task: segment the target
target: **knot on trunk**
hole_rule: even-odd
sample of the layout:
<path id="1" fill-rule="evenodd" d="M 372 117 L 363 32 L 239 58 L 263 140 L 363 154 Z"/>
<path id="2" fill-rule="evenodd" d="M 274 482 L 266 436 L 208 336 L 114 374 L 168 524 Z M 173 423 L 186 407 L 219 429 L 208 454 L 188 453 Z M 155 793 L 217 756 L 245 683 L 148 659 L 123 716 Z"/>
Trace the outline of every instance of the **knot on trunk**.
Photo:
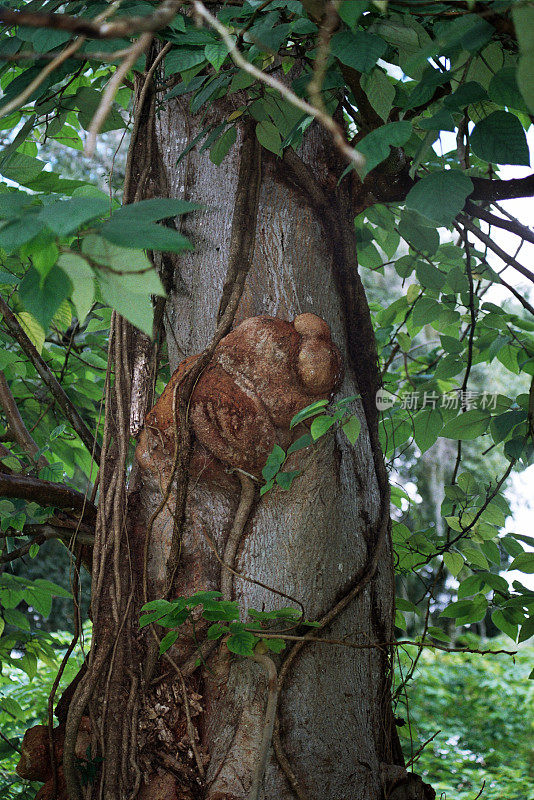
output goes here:
<path id="1" fill-rule="evenodd" d="M 289 429 L 291 420 L 296 413 L 317 400 L 330 398 L 339 386 L 342 376 L 342 363 L 339 351 L 333 342 L 326 322 L 314 314 L 307 313 L 298 316 L 291 322 L 267 316 L 252 317 L 242 323 L 219 343 L 210 362 L 199 378 L 190 398 L 189 419 L 195 438 L 195 446 L 190 466 L 190 477 L 208 479 L 222 475 L 230 468 L 238 468 L 257 477 L 276 443 L 285 448 L 303 431 Z M 136 458 L 141 467 L 161 476 L 171 471 L 175 441 L 175 427 L 179 431 L 173 401 L 178 402 L 181 383 L 187 371 L 199 356 L 193 356 L 181 363 L 153 409 L 147 414 L 136 452 Z"/>

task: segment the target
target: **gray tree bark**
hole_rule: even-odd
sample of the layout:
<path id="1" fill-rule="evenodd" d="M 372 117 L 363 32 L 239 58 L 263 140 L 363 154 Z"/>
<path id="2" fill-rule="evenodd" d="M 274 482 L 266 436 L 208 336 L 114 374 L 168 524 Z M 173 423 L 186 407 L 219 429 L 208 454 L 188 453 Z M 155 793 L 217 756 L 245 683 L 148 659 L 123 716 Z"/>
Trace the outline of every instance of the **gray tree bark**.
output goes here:
<path id="1" fill-rule="evenodd" d="M 365 416 L 360 405 L 361 433 L 353 448 L 338 434 L 324 437 L 309 456 L 295 460 L 302 472 L 288 493 L 275 488 L 256 504 L 238 553 L 236 569 L 301 600 L 308 619 L 318 619 L 341 598 L 369 560 L 369 548 L 374 546 L 371 535 L 379 523 L 381 500 Z M 393 762 L 388 652 L 371 647 L 360 651 L 332 645 L 308 644 L 294 660 L 280 700 L 281 741 L 303 796 L 328 800 L 378 800 L 383 794 L 380 764 Z M 177 158 L 200 129 L 198 121 L 188 115 L 183 103 L 169 102 L 157 122 L 158 143 L 170 195 L 202 203 L 206 209 L 187 217 L 181 229 L 195 245 L 195 250 L 179 259 L 166 309 L 165 324 L 172 370 L 185 357 L 203 350 L 213 336 L 226 271 L 243 132 L 229 155 L 218 168 L 196 147 L 176 166 Z M 263 151 L 261 185 L 253 263 L 235 322 L 263 313 L 291 321 L 299 313 L 313 312 L 326 320 L 345 359 L 346 373 L 340 396 L 358 394 L 358 376 L 348 358 L 342 304 L 332 265 L 340 242 L 328 240 L 321 220 L 305 195 L 287 184 L 282 161 Z M 263 720 L 266 697 L 266 677 L 257 663 L 234 659 L 215 674 L 204 672 L 200 739 L 208 755 L 205 798 L 216 800 L 247 798 Z M 190 486 L 176 591 L 181 594 L 220 586 L 220 568 L 206 543 L 206 531 L 222 551 L 238 501 L 238 491 L 217 491 L 199 482 Z M 393 571 L 390 544 L 386 541 L 373 579 L 323 634 L 335 638 L 347 636 L 363 645 L 392 641 Z M 328 182 L 332 145 L 315 126 L 307 135 L 300 156 L 320 182 Z M 256 585 L 235 578 L 234 594 L 242 606 L 269 610 L 289 603 Z M 171 518 L 161 515 L 150 557 L 152 586 L 160 584 L 170 542 Z M 295 795 L 274 754 L 270 754 L 264 786 L 264 798 L 291 798 Z M 154 487 L 146 487 L 143 502 L 147 514 L 154 506 Z"/>

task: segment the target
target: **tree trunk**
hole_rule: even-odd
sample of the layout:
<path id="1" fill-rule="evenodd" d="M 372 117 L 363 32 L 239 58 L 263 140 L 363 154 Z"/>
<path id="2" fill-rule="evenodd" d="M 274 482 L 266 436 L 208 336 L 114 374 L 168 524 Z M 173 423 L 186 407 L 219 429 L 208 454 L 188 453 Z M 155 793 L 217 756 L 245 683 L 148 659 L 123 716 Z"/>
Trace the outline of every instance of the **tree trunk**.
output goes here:
<path id="1" fill-rule="evenodd" d="M 310 642 L 275 656 L 280 690 L 277 722 L 259 797 L 366 800 L 402 796 L 384 793 L 405 770 L 386 766 L 402 763 L 390 703 L 391 660 L 389 644 L 393 637 L 393 567 L 387 520 L 388 498 L 384 467 L 378 447 L 374 394 L 378 381 L 369 313 L 357 274 L 350 200 L 336 189 L 329 169 L 340 168 L 332 143 L 313 125 L 298 156 L 291 152 L 283 161 L 262 149 L 254 242 L 249 223 L 240 234 L 248 238 L 251 263 L 235 322 L 263 314 L 289 321 L 307 311 L 326 319 L 346 366 L 341 396 L 361 394 L 356 404 L 363 428 L 353 448 L 340 433 L 329 433 L 310 450 L 294 454 L 292 467 L 302 471 L 288 492 L 275 487 L 260 500 L 258 491 L 237 552 L 234 568 L 254 580 L 233 579 L 233 593 L 242 608 L 271 609 L 291 604 L 288 595 L 303 603 L 306 619 L 322 621 L 314 635 L 357 642 L 362 649 Z M 150 348 L 139 334 L 117 318 L 111 335 L 116 377 L 108 395 L 108 442 L 104 444 L 99 524 L 93 572 L 94 639 L 89 666 L 70 702 L 64 760 L 70 799 L 83 796 L 75 768 L 76 732 L 89 707 L 93 757 L 105 757 L 88 795 L 107 799 L 132 798 L 235 800 L 249 797 L 264 725 L 269 680 L 263 663 L 231 656 L 223 643 L 195 670 L 195 647 L 190 635 L 169 650 L 174 666 L 158 656 L 152 631 L 138 627 L 146 567 L 148 600 L 221 587 L 221 568 L 209 539 L 222 554 L 240 499 L 239 481 L 232 476 L 216 485 L 200 475 L 189 481 L 185 519 L 177 551 L 175 535 L 179 510 L 174 491 L 162 510 L 161 481 L 135 466 L 127 501 L 120 491 L 120 475 L 125 473 L 128 420 L 139 416 L 139 383 L 148 383 Z M 153 132 L 148 117 L 146 135 L 151 141 L 151 168 L 160 192 L 202 203 L 205 209 L 188 216 L 182 229 L 196 247 L 183 257 L 164 260 L 161 268 L 169 293 L 164 318 L 171 368 L 208 346 L 214 334 L 224 283 L 236 238 L 234 214 L 242 192 L 251 190 L 238 177 L 250 174 L 241 159 L 259 156 L 253 128 L 243 127 L 229 155 L 218 168 L 196 147 L 176 165 L 178 156 L 201 128 L 180 101 L 171 101 L 160 112 Z M 228 114 L 228 105 L 211 111 L 221 117 Z"/>

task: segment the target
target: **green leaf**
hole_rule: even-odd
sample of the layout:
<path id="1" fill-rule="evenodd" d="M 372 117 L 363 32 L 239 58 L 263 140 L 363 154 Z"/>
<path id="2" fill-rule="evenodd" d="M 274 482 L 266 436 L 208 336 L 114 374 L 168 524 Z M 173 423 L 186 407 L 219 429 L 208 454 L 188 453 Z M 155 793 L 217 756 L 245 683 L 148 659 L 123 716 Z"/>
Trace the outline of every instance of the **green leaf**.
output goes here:
<path id="1" fill-rule="evenodd" d="M 394 122 L 381 126 L 372 131 L 360 140 L 357 145 L 357 149 L 366 159 L 364 167 L 360 171 L 360 175 L 362 179 L 373 169 L 390 155 L 390 149 L 392 146 L 399 147 L 405 144 L 411 136 L 412 130 L 412 126 L 409 121 L 401 120 L 403 121 Z"/>
<path id="2" fill-rule="evenodd" d="M 496 609 L 492 614 L 492 620 L 494 624 L 510 638 L 515 642 L 517 639 L 518 630 L 518 626 L 511 623 L 507 620 L 500 609 Z"/>
<path id="3" fill-rule="evenodd" d="M 216 622 L 208 628 L 206 635 L 208 640 L 214 641 L 218 639 L 222 636 L 229 632 L 229 628 L 226 626 Z"/>
<path id="4" fill-rule="evenodd" d="M 268 455 L 266 463 L 262 470 L 262 475 L 265 480 L 268 481 L 272 480 L 284 462 L 286 457 L 286 453 L 279 445 L 275 445 L 271 453 Z"/>
<path id="5" fill-rule="evenodd" d="M 470 137 L 471 150 L 480 158 L 486 161 L 499 164 L 530 165 L 529 150 L 524 129 L 519 120 L 514 114 L 503 111 L 495 111 L 476 125 Z"/>
<path id="6" fill-rule="evenodd" d="M 269 650 L 276 653 L 280 653 L 286 646 L 285 640 L 278 638 L 269 638 L 267 639 L 261 639 L 261 640 Z"/>
<path id="7" fill-rule="evenodd" d="M 63 253 L 58 260 L 58 265 L 69 277 L 73 285 L 73 290 L 71 299 L 74 304 L 79 322 L 82 323 L 85 319 L 94 301 L 95 283 L 95 277 L 92 269 L 84 258 L 74 253 Z"/>
<path id="8" fill-rule="evenodd" d="M 326 415 L 322 415 L 315 418 L 312 423 L 310 428 L 310 432 L 313 440 L 316 441 L 328 431 L 334 424 L 335 420 L 332 416 Z"/>
<path id="9" fill-rule="evenodd" d="M 502 68 L 492 78 L 490 82 L 488 92 L 491 100 L 500 105 L 515 109 L 522 111 L 526 111 L 525 101 L 517 83 L 517 72 L 515 68 L 510 66 Z"/>
<path id="10" fill-rule="evenodd" d="M 490 421 L 490 417 L 487 410 L 479 409 L 473 409 L 463 413 L 446 423 L 441 433 L 441 437 L 462 440 L 472 440 L 477 438 L 485 432 Z"/>
<path id="11" fill-rule="evenodd" d="M 438 225 L 449 226 L 464 206 L 466 198 L 473 190 L 472 181 L 462 172 L 458 170 L 447 170 L 427 174 L 413 186 L 406 198 L 406 207 L 413 210 L 430 219 Z"/>
<path id="12" fill-rule="evenodd" d="M 142 224 L 169 219 L 204 208 L 201 204 L 194 203 L 180 199 L 166 198 L 151 198 L 122 206 L 114 212 L 110 220 L 110 223 L 118 220 L 122 223 L 132 221 L 138 224 Z"/>
<path id="13" fill-rule="evenodd" d="M 284 490 L 290 490 L 293 480 L 300 474 L 300 470 L 292 470 L 294 471 L 280 472 L 276 473 L 276 483 Z"/>
<path id="14" fill-rule="evenodd" d="M 297 425 L 307 419 L 320 413 L 328 404 L 328 400 L 318 400 L 302 409 L 298 413 L 294 415 L 290 423 L 290 429 L 293 429 Z"/>
<path id="15" fill-rule="evenodd" d="M 151 299 L 151 292 L 163 296 L 164 292 L 156 275 L 151 279 L 149 273 L 142 275 L 118 275 L 106 273 L 100 273 L 99 282 L 103 298 L 106 303 L 151 338 L 153 331 L 153 317 L 154 311 Z M 152 292 L 155 278 L 159 284 L 157 292 Z"/>
<path id="16" fill-rule="evenodd" d="M 300 437 L 293 443 L 289 447 L 287 451 L 287 456 L 291 455 L 292 453 L 304 448 L 312 444 L 312 438 L 310 434 L 305 434 Z"/>
<path id="17" fill-rule="evenodd" d="M 26 615 L 17 609 L 10 609 L 6 608 L 3 612 L 3 616 L 6 624 L 11 625 L 26 631 L 30 632 L 30 622 Z"/>
<path id="18" fill-rule="evenodd" d="M 103 199 L 86 197 L 84 198 L 79 197 L 57 201 L 46 206 L 41 210 L 39 216 L 42 222 L 52 231 L 59 236 L 64 236 L 76 230 L 85 223 L 91 220 L 102 216 L 109 212 L 109 202 Z"/>
<path id="19" fill-rule="evenodd" d="M 374 66 L 379 58 L 383 56 L 387 48 L 386 42 L 377 35 L 358 30 L 354 32 L 348 31 L 341 31 L 332 36 L 330 51 L 342 63 L 360 72 L 369 72 Z"/>
<path id="20" fill-rule="evenodd" d="M 347 421 L 341 425 L 343 431 L 347 437 L 352 446 L 354 445 L 359 435 L 361 429 L 361 425 L 360 421 L 356 415 L 351 415 Z"/>
<path id="21" fill-rule="evenodd" d="M 179 636 L 179 631 L 169 631 L 163 638 L 160 643 L 159 650 L 160 655 L 166 652 L 175 643 Z"/>
<path id="22" fill-rule="evenodd" d="M 167 252 L 179 253 L 193 248 L 189 240 L 176 230 L 165 226 L 142 222 L 133 217 L 119 218 L 115 216 L 101 227 L 101 235 L 110 242 L 124 248 L 132 247 Z"/>
<path id="23" fill-rule="evenodd" d="M 340 4 L 338 11 L 339 16 L 346 24 L 349 28 L 354 29 L 358 20 L 362 13 L 366 11 L 369 5 L 368 0 L 352 0 L 352 2 L 344 2 Z"/>
<path id="24" fill-rule="evenodd" d="M 222 162 L 232 147 L 236 140 L 237 136 L 237 131 L 235 125 L 226 131 L 212 146 L 210 150 L 210 159 L 215 165 L 219 166 Z"/>
<path id="25" fill-rule="evenodd" d="M 204 49 L 204 53 L 206 58 L 218 73 L 226 58 L 229 52 L 225 42 L 217 42 L 212 44 L 207 44 Z"/>
<path id="26" fill-rule="evenodd" d="M 370 74 L 361 76 L 360 82 L 372 106 L 381 118 L 386 121 L 393 104 L 395 96 L 395 86 L 383 71 L 378 67 L 372 70 Z"/>
<path id="27" fill-rule="evenodd" d="M 27 312 L 21 312 L 16 315 L 24 331 L 39 353 L 41 354 L 45 339 L 45 331 L 35 318 L 34 316 Z"/>
<path id="28" fill-rule="evenodd" d="M 433 626 L 429 626 L 427 630 L 427 634 L 436 640 L 446 642 L 450 642 L 451 640 L 450 636 L 447 634 L 440 628 Z"/>
<path id="29" fill-rule="evenodd" d="M 453 552 L 447 552 L 443 554 L 443 559 L 449 571 L 453 577 L 457 577 L 464 565 L 464 560 L 463 556 L 459 553 Z"/>
<path id="30" fill-rule="evenodd" d="M 414 438 L 417 445 L 422 453 L 426 452 L 437 440 L 443 426 L 443 421 L 441 413 L 438 408 L 424 407 L 414 418 Z"/>
<path id="31" fill-rule="evenodd" d="M 512 11 L 514 26 L 519 45 L 520 55 L 517 73 L 517 82 L 522 95 L 530 111 L 534 114 L 534 7 L 529 4 L 514 4 Z"/>
<path id="32" fill-rule="evenodd" d="M 416 249 L 428 254 L 433 255 L 438 249 L 440 242 L 439 234 L 435 227 L 430 225 L 427 218 L 413 211 L 405 210 L 401 214 L 401 219 L 399 225 L 399 233 L 406 241 Z"/>
<path id="33" fill-rule="evenodd" d="M 254 653 L 254 648 L 258 640 L 256 636 L 242 627 L 238 627 L 235 623 L 231 628 L 232 632 L 226 643 L 229 650 L 234 653 L 244 656 L 252 656 Z"/>
<path id="34" fill-rule="evenodd" d="M 55 265 L 47 275 L 41 287 L 40 282 L 40 275 L 33 267 L 29 269 L 19 287 L 19 295 L 27 311 L 35 318 L 42 328 L 46 331 L 55 313 L 63 300 L 70 296 L 72 289 L 71 283 L 64 271 Z"/>
<path id="35" fill-rule="evenodd" d="M 277 127 L 268 119 L 266 119 L 256 125 L 256 135 L 258 140 L 263 147 L 279 156 L 281 155 L 282 149 L 282 139 Z"/>
<path id="36" fill-rule="evenodd" d="M 508 568 L 509 571 L 514 569 L 519 570 L 525 573 L 530 574 L 534 573 L 534 552 L 523 552 L 516 557 L 512 562 Z"/>

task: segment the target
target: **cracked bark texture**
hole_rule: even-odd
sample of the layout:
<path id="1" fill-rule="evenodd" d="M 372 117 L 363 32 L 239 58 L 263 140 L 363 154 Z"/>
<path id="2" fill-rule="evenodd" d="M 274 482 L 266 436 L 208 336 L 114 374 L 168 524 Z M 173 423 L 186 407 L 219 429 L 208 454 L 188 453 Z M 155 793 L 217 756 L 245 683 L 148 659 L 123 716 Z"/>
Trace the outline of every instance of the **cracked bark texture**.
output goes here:
<path id="1" fill-rule="evenodd" d="M 245 530 L 236 561 L 236 569 L 302 600 L 309 620 L 322 616 L 343 594 L 366 561 L 380 510 L 380 497 L 364 414 L 360 407 L 362 430 L 354 448 L 337 435 L 326 435 L 308 454 L 294 454 L 302 473 L 287 493 L 276 488 L 257 503 Z M 297 656 L 282 692 L 280 707 L 282 742 L 302 789 L 311 800 L 378 800 L 383 797 L 379 764 L 393 760 L 387 655 L 375 649 L 355 650 L 311 643 Z M 184 101 L 170 101 L 158 114 L 157 137 L 170 195 L 202 203 L 206 210 L 184 217 L 180 229 L 195 243 L 195 251 L 179 256 L 165 313 L 165 324 L 172 371 L 186 357 L 199 352 L 212 340 L 227 265 L 242 132 L 228 157 L 217 167 L 197 147 L 176 165 L 177 158 L 201 127 L 198 120 L 188 115 Z M 246 282 L 235 324 L 250 316 L 266 314 L 288 320 L 309 311 L 326 320 L 347 367 L 340 396 L 357 393 L 357 366 L 348 362 L 341 305 L 333 270 L 333 250 L 339 243 L 327 240 L 321 221 L 309 202 L 285 181 L 279 161 L 264 151 L 253 265 Z M 206 800 L 240 800 L 247 797 L 266 703 L 266 677 L 258 664 L 234 658 L 218 660 L 216 670 L 204 672 L 200 740 L 208 756 Z M 205 532 L 214 540 L 221 554 L 238 502 L 238 487 L 216 490 L 200 480 L 190 484 L 187 516 L 174 594 L 219 587 L 221 569 L 206 543 Z M 332 638 L 347 635 L 363 643 L 392 640 L 393 574 L 390 546 L 386 543 L 374 579 L 326 631 Z M 332 184 L 328 163 L 333 145 L 312 125 L 299 154 L 321 182 Z M 161 585 L 172 529 L 171 515 L 165 511 L 155 523 L 149 563 L 151 586 Z M 269 609 L 290 604 L 268 591 L 235 577 L 234 594 L 242 606 Z M 295 796 L 271 752 L 264 782 L 264 798 L 287 800 Z M 141 507 L 147 516 L 158 502 L 156 487 L 147 483 L 141 491 Z M 211 115 L 227 114 L 229 109 L 213 109 Z M 349 324 L 359 327 L 356 315 Z"/>

